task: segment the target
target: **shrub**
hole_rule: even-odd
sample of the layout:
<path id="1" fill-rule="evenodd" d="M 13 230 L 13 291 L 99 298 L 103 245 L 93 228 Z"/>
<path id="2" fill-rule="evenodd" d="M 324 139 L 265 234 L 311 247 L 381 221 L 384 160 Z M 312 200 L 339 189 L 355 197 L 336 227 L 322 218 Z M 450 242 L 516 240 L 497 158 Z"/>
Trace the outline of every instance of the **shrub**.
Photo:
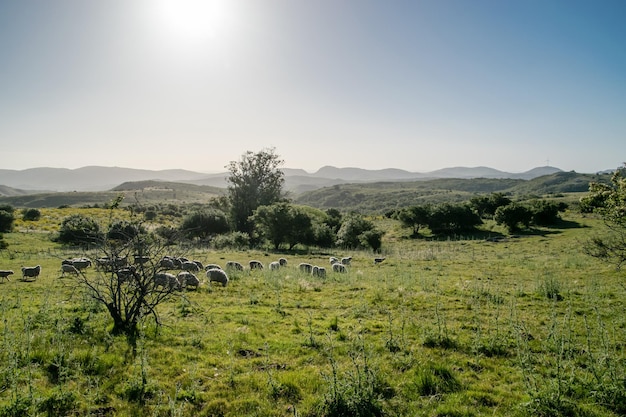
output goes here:
<path id="1" fill-rule="evenodd" d="M 25 221 L 36 221 L 40 219 L 41 217 L 41 211 L 35 208 L 31 208 L 29 209 L 24 209 L 22 213 L 22 219 Z"/>
<path id="2" fill-rule="evenodd" d="M 60 228 L 57 241 L 64 244 L 77 245 L 91 245 L 102 241 L 103 235 L 100 230 L 99 224 L 92 218 L 78 214 L 74 214 L 64 219 Z"/>

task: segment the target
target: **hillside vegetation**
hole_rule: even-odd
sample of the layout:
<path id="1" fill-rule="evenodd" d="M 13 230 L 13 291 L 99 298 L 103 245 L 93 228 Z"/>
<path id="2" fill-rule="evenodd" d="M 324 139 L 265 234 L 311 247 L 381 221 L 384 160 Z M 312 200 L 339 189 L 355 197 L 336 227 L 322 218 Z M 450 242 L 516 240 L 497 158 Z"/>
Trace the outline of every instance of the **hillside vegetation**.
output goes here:
<path id="1" fill-rule="evenodd" d="M 342 209 L 348 208 L 365 212 L 382 212 L 407 206 L 434 203 L 455 203 L 467 201 L 476 194 L 503 193 L 516 198 L 522 198 L 584 192 L 588 191 L 590 182 L 609 182 L 610 174 L 601 175 L 593 174 L 580 174 L 572 172 L 559 172 L 530 180 L 512 179 L 438 179 L 423 181 L 399 182 L 383 182 L 367 184 L 353 184 L 337 185 L 312 191 L 295 196 L 295 202 L 323 209 L 333 208 Z"/>
<path id="2" fill-rule="evenodd" d="M 322 209 L 335 208 L 341 210 L 356 210 L 368 213 L 380 213 L 393 209 L 422 204 L 448 202 L 453 203 L 467 201 L 477 193 L 486 193 L 500 192 L 516 197 L 540 196 L 587 192 L 590 181 L 608 182 L 611 175 L 581 174 L 570 172 L 559 172 L 530 180 L 514 179 L 437 179 L 431 180 L 341 184 L 289 196 L 297 203 Z M 225 188 L 162 181 L 125 182 L 109 191 L 97 192 L 65 192 L 7 196 L 0 197 L 0 204 L 6 203 L 18 207 L 40 208 L 45 207 L 100 205 L 105 204 L 121 193 L 125 194 L 124 204 L 163 203 L 179 204 L 188 203 L 205 203 L 225 193 Z"/>

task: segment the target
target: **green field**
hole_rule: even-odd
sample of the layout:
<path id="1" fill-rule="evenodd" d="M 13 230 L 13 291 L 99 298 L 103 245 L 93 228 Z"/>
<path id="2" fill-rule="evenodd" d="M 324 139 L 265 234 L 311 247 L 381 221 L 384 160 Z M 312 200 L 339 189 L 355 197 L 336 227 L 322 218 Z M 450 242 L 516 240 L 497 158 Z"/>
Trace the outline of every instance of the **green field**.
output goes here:
<path id="1" fill-rule="evenodd" d="M 217 252 L 207 248 L 170 248 L 206 264 L 257 259 L 267 264 L 283 256 L 289 264 L 278 271 L 246 271 L 232 275 L 228 287 L 209 286 L 205 278 L 198 291 L 183 292 L 158 308 L 163 327 L 146 320 L 135 348 L 123 337 L 110 334 L 112 323 L 107 311 L 88 297 L 71 277 L 61 277 L 60 262 L 62 258 L 96 254 L 65 248 L 49 240 L 68 211 L 44 208 L 39 222 L 16 221 L 15 232 L 3 235 L 10 248 L 0 252 L 0 269 L 12 269 L 17 273 L 0 284 L 1 343 L 0 356 L 0 415 L 181 416 L 558 416 L 617 416 L 626 414 L 626 333 L 624 273 L 583 254 L 581 247 L 590 236 L 602 232 L 602 221 L 573 212 L 565 212 L 562 228 L 545 229 L 495 242 L 470 237 L 438 241 L 408 239 L 393 219 L 374 219 L 385 232 L 382 251 L 385 261 L 375 266 L 373 253 L 311 250 L 294 253 L 244 252 Z M 352 264 L 347 274 L 329 273 L 324 280 L 298 271 L 300 261 L 330 268 L 329 256 L 353 256 Z M 33 282 L 20 281 L 20 266 L 42 265 L 42 275 Z M 93 267 L 86 274 L 99 274 Z"/>

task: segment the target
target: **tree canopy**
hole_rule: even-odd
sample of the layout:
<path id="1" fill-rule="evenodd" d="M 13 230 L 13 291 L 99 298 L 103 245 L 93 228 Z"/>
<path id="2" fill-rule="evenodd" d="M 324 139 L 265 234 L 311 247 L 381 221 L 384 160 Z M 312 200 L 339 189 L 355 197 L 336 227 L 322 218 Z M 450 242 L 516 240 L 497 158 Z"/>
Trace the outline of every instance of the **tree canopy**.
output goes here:
<path id="1" fill-rule="evenodd" d="M 251 235 L 254 229 L 254 224 L 249 218 L 259 206 L 270 205 L 281 200 L 283 196 L 284 173 L 278 168 L 285 162 L 276 154 L 274 148 L 269 148 L 255 153 L 248 151 L 242 155 L 239 161 L 231 161 L 226 167 L 230 172 L 228 179 L 228 197 L 230 205 L 232 222 L 236 231 L 245 232 Z"/>

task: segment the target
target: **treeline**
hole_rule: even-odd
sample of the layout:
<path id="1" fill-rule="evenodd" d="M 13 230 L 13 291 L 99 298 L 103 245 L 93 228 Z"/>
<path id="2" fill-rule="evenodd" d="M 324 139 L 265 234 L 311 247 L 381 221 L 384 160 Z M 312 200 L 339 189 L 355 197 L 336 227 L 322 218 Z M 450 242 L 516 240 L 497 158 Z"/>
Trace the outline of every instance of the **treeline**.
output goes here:
<path id="1" fill-rule="evenodd" d="M 560 219 L 559 213 L 567 210 L 567 203 L 538 199 L 522 202 L 514 202 L 508 197 L 500 192 L 491 194 L 472 197 L 468 203 L 452 204 L 451 203 L 416 205 L 397 210 L 387 211 L 386 216 L 400 221 L 403 227 L 411 229 L 413 237 L 418 237 L 426 229 L 432 234 L 451 234 L 473 231 L 487 219 L 493 219 L 498 225 L 502 225 L 510 232 L 518 231 L 533 226 L 548 226 L 556 224 Z"/>

